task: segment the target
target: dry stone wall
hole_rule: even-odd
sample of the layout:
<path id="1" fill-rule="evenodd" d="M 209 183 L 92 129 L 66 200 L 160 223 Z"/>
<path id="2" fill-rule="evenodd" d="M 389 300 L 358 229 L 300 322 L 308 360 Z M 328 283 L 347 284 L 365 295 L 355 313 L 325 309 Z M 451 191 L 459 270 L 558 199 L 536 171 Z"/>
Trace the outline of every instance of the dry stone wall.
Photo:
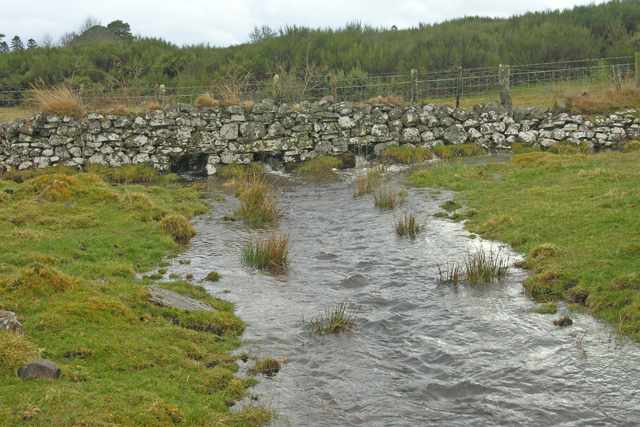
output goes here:
<path id="1" fill-rule="evenodd" d="M 43 168 L 56 165 L 81 166 L 89 164 L 101 164 L 115 167 L 126 164 L 147 164 L 159 171 L 199 169 L 213 175 L 218 163 L 246 163 L 275 155 L 285 162 L 297 162 L 320 155 L 339 155 L 363 146 L 372 147 L 374 153 L 379 154 L 389 145 L 431 146 L 446 144 L 474 143 L 491 151 L 510 150 L 513 144 L 518 142 L 547 148 L 566 140 L 574 144 L 584 143 L 594 148 L 612 147 L 631 139 L 640 140 L 640 120 L 635 117 L 635 110 L 629 110 L 590 121 L 579 115 L 553 114 L 536 108 L 516 107 L 512 116 L 497 102 L 476 105 L 469 111 L 431 104 L 399 106 L 384 104 L 333 102 L 330 96 L 318 102 L 276 106 L 269 100 L 251 106 L 218 106 L 198 108 L 185 104 L 168 105 L 164 110 L 155 110 L 140 114 L 122 115 L 92 113 L 82 120 L 52 115 L 37 114 L 26 120 L 20 119 L 0 125 L 0 170 Z"/>

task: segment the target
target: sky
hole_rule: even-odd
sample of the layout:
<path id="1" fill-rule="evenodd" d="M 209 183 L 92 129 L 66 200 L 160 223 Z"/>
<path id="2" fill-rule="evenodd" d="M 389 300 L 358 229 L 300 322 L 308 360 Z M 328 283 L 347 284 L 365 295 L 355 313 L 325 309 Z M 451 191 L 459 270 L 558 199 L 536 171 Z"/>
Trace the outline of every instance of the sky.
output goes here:
<path id="1" fill-rule="evenodd" d="M 529 12 L 570 8 L 576 5 L 595 3 L 590 0 L 482 0 L 313 0 L 309 1 L 295 0 L 115 0 L 97 2 L 84 0 L 29 0 L 28 6 L 18 1 L 6 1 L 0 9 L 0 34 L 5 34 L 7 44 L 17 34 L 25 44 L 31 37 L 39 43 L 47 33 L 56 43 L 62 34 L 77 30 L 88 15 L 95 17 L 105 26 L 112 21 L 119 20 L 130 24 L 133 35 L 161 38 L 179 46 L 201 44 L 219 47 L 246 43 L 254 27 L 268 26 L 276 30 L 287 25 L 292 25 L 316 28 L 339 28 L 356 21 L 376 27 L 389 28 L 394 25 L 400 29 L 415 27 L 421 22 L 431 24 L 466 16 L 506 17 Z"/>

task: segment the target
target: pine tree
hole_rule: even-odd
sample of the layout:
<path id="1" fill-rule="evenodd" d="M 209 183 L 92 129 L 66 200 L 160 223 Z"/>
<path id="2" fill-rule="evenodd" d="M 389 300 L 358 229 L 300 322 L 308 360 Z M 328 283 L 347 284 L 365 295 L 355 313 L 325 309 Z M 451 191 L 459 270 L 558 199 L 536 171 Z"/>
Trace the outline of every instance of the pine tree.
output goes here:
<path id="1" fill-rule="evenodd" d="M 10 51 L 10 49 L 6 42 L 2 40 L 5 36 L 4 34 L 0 34 L 0 52 L 5 53 Z"/>
<path id="2" fill-rule="evenodd" d="M 27 49 L 34 49 L 38 47 L 38 44 L 34 39 L 30 38 L 27 43 Z"/>
<path id="3" fill-rule="evenodd" d="M 11 41 L 11 50 L 14 51 L 24 51 L 25 49 L 24 45 L 19 36 L 16 35 Z"/>
<path id="4" fill-rule="evenodd" d="M 120 20 L 116 20 L 108 24 L 106 28 L 109 30 L 121 39 L 124 39 L 132 36 L 131 31 L 130 25 Z"/>

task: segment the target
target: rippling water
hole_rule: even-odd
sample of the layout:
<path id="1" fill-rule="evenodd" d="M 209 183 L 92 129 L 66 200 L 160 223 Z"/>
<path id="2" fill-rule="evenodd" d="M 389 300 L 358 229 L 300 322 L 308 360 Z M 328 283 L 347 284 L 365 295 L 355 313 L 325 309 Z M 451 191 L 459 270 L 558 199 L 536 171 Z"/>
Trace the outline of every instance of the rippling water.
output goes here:
<path id="1" fill-rule="evenodd" d="M 287 273 L 276 277 L 240 264 L 240 249 L 260 232 L 238 223 L 222 222 L 222 217 L 233 210 L 237 201 L 230 190 L 211 182 L 210 197 L 225 195 L 225 201 L 211 201 L 211 212 L 196 219 L 193 224 L 198 233 L 180 259 L 191 259 L 191 265 L 172 264 L 167 272 L 179 274 L 193 273 L 197 282 L 213 269 L 220 273 L 221 281 L 201 283 L 215 296 L 235 302 L 238 315 L 246 322 L 245 350 L 288 361 L 274 378 L 262 378 L 256 389 L 265 403 L 279 414 L 272 426 L 405 426 L 428 425 L 640 425 L 640 348 L 636 343 L 617 340 L 611 330 L 589 316 L 572 312 L 573 325 L 565 328 L 554 327 L 552 320 L 566 313 L 563 306 L 556 316 L 534 313 L 537 305 L 521 292 L 525 273 L 513 266 L 506 280 L 487 288 L 438 284 L 438 265 L 458 260 L 481 247 L 494 249 L 512 264 L 521 257 L 502 245 L 474 238 L 458 224 L 432 216 L 452 193 L 410 188 L 406 206 L 391 212 L 377 209 L 370 195 L 352 198 L 352 174 L 344 173 L 336 180 L 321 182 L 301 181 L 297 178 L 283 177 L 279 198 L 286 214 L 277 229 L 290 232 L 293 258 Z M 309 335 L 308 320 L 345 301 L 362 308 L 354 333 L 324 338 Z M 424 231 L 414 239 L 397 237 L 393 225 L 394 219 L 409 209 L 418 213 L 424 223 Z"/>

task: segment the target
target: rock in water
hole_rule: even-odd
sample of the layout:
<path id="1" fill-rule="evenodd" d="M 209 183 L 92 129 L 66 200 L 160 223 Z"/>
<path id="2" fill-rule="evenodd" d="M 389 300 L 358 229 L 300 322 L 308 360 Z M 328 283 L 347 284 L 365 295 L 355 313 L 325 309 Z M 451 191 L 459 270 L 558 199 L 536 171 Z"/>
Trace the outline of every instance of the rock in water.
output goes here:
<path id="1" fill-rule="evenodd" d="M 23 366 L 18 369 L 18 375 L 21 379 L 26 380 L 41 378 L 48 379 L 57 379 L 60 375 L 60 369 L 55 363 L 47 359 L 40 359 Z"/>

